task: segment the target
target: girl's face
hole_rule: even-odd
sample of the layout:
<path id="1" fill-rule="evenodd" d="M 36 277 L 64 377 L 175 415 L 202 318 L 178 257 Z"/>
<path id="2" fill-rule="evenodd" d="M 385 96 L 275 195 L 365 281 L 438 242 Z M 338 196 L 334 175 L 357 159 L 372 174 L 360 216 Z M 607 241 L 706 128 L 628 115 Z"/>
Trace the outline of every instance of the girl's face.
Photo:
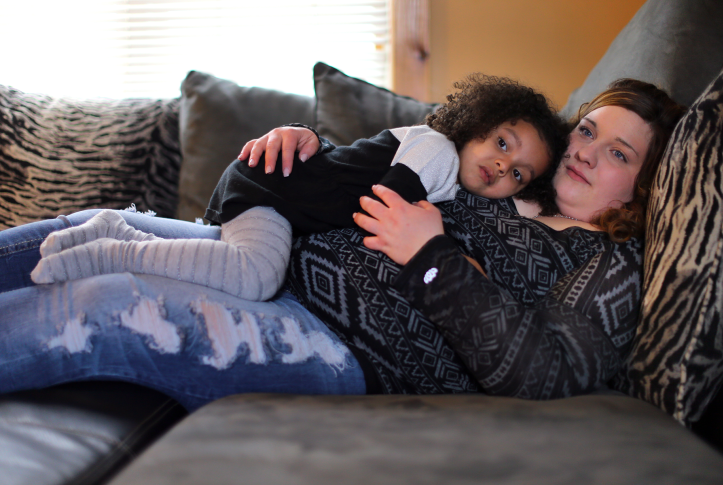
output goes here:
<path id="1" fill-rule="evenodd" d="M 465 144 L 460 153 L 459 182 L 465 189 L 474 194 L 492 199 L 506 198 L 519 192 L 531 181 L 549 168 L 550 162 L 547 145 L 541 138 L 536 128 L 526 121 L 518 120 L 514 125 L 507 121 L 494 130 L 484 139 L 474 139 Z"/>
<path id="2" fill-rule="evenodd" d="M 590 221 L 596 213 L 609 207 L 620 207 L 634 198 L 635 181 L 647 154 L 652 135 L 652 131 L 648 124 L 634 112 L 618 106 L 605 106 L 591 112 L 583 118 L 571 134 L 568 150 L 554 177 L 553 184 L 557 192 L 556 202 L 562 214 L 584 221 Z"/>

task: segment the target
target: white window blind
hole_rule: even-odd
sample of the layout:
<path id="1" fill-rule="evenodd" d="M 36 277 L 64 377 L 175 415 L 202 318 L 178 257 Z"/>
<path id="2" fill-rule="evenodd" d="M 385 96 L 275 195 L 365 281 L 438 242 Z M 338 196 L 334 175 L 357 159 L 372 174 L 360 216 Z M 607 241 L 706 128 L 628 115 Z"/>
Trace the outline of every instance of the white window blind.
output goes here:
<path id="1" fill-rule="evenodd" d="M 312 67 L 315 62 L 323 61 L 349 74 L 383 86 L 389 86 L 390 28 L 388 0 L 63 0 L 0 0 L 0 39 L 4 47 L 0 70 L 0 83 L 26 91 L 80 97 L 178 97 L 180 84 L 189 70 L 203 71 L 248 86 L 259 86 L 308 95 L 313 95 Z"/>

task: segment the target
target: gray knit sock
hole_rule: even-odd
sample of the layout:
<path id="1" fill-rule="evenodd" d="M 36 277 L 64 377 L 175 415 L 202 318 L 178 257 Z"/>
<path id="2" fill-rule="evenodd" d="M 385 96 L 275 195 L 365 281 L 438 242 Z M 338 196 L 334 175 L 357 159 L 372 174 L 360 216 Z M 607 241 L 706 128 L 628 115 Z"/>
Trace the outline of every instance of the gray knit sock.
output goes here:
<path id="1" fill-rule="evenodd" d="M 97 214 L 83 224 L 51 233 L 40 246 L 40 251 L 42 258 L 57 253 L 69 248 L 101 238 L 109 238 L 128 241 L 133 240 L 137 241 L 154 240 L 156 236 L 139 231 L 128 225 L 118 212 L 106 209 Z"/>
<path id="2" fill-rule="evenodd" d="M 102 238 L 42 258 L 31 274 L 33 281 L 40 284 L 71 280 L 102 274 L 124 272 L 157 275 L 207 286 L 247 300 L 262 301 L 271 298 L 283 284 L 290 255 L 291 241 L 291 227 L 287 220 L 268 207 L 258 207 L 248 210 L 222 226 L 221 241 L 206 239 L 156 239 L 148 241 L 122 241 L 114 239 Z"/>

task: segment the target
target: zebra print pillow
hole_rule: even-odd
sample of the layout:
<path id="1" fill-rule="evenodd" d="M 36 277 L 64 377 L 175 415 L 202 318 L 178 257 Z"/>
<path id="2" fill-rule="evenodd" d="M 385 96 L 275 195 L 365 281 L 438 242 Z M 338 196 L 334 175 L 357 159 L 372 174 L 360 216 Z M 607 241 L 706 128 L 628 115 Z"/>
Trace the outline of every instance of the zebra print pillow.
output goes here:
<path id="1" fill-rule="evenodd" d="M 723 71 L 697 100 L 677 126 L 654 184 L 648 215 L 643 302 L 640 323 L 631 356 L 613 384 L 617 389 L 656 404 L 686 426 L 698 420 L 723 381 L 723 211 Z"/>
<path id="2" fill-rule="evenodd" d="M 24 93 L 12 88 L 0 86 L 0 229 L 93 207 L 124 208 L 134 203 L 142 210 L 150 209 L 162 216 L 173 217 L 177 205 L 178 177 L 181 159 L 178 135 L 178 100 L 131 99 L 117 100 L 76 100 Z"/>

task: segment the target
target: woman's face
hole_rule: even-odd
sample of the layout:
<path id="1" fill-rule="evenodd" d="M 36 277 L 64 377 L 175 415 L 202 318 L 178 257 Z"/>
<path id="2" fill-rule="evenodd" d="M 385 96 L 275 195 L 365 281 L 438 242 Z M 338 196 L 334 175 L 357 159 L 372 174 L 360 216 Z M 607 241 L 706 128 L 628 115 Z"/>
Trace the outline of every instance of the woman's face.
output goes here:
<path id="1" fill-rule="evenodd" d="M 570 142 L 568 150 L 554 177 L 553 183 L 557 193 L 556 201 L 562 214 L 584 221 L 590 221 L 596 213 L 609 207 L 619 207 L 633 199 L 636 179 L 647 153 L 652 136 L 652 131 L 648 124 L 634 112 L 618 106 L 605 106 L 591 112 L 583 118 L 570 135 Z"/>

